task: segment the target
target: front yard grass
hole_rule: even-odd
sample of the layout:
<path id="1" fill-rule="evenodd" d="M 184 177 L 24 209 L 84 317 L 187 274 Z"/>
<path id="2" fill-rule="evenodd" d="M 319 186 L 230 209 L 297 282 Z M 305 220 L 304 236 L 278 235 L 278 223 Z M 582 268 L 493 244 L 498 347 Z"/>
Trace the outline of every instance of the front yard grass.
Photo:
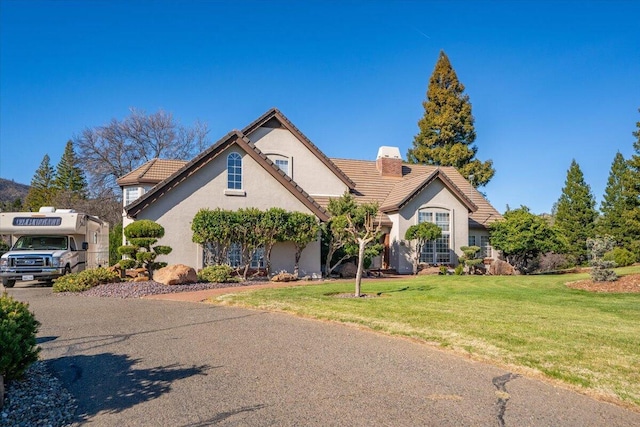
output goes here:
<path id="1" fill-rule="evenodd" d="M 218 296 L 210 302 L 291 313 L 301 316 L 357 325 L 385 333 L 413 338 L 443 347 L 526 374 L 539 374 L 571 385 L 599 398 L 618 402 L 640 410 L 640 293 L 592 293 L 568 288 L 565 284 L 570 281 L 588 279 L 588 274 L 517 276 L 423 276 L 394 279 L 379 279 L 363 282 L 363 292 L 378 297 L 370 298 L 335 298 L 336 294 L 354 292 L 354 282 L 336 282 L 276 289 L 268 289 Z M 617 269 L 619 275 L 640 273 L 640 266 Z"/>

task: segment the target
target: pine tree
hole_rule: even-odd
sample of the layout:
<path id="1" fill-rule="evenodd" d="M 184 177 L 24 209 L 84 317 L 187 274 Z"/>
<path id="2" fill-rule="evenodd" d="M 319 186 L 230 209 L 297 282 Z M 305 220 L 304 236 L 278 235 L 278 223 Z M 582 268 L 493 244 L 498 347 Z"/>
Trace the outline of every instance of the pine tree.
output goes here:
<path id="1" fill-rule="evenodd" d="M 478 149 L 473 143 L 476 137 L 471 105 L 468 95 L 464 94 L 465 87 L 459 80 L 446 54 L 442 50 L 430 79 L 427 94 L 427 98 L 423 103 L 425 114 L 418 124 L 420 131 L 414 138 L 413 148 L 409 149 L 407 156 L 409 162 L 433 165 L 453 166 L 476 187 L 483 186 L 488 183 L 495 173 L 491 161 L 482 162 L 475 158 Z"/>
<path id="2" fill-rule="evenodd" d="M 87 193 L 87 184 L 84 172 L 79 166 L 79 161 L 75 153 L 73 146 L 73 142 L 69 140 L 66 145 L 65 150 L 61 159 L 56 168 L 56 176 L 53 184 L 57 191 L 71 192 L 75 196 L 85 200 Z"/>
<path id="3" fill-rule="evenodd" d="M 555 220 L 555 225 L 566 240 L 568 254 L 573 255 L 578 264 L 584 263 L 587 259 L 587 249 L 586 245 L 587 239 L 594 236 L 596 218 L 595 201 L 589 186 L 585 183 L 583 174 L 577 162 L 573 160 L 569 169 L 562 193 L 557 203 L 557 210 Z"/>
<path id="4" fill-rule="evenodd" d="M 51 205 L 55 195 L 55 190 L 53 186 L 55 178 L 55 171 L 50 164 L 50 158 L 46 153 L 39 167 L 36 171 L 31 181 L 31 186 L 25 200 L 26 206 L 32 211 L 38 211 L 40 207 Z"/>
<path id="5" fill-rule="evenodd" d="M 626 176 L 624 190 L 624 196 L 626 208 L 624 215 L 625 232 L 627 237 L 628 249 L 635 253 L 637 259 L 640 259 L 640 120 L 636 124 L 637 130 L 632 133 L 636 140 L 633 145 L 635 152 L 628 161 L 629 170 Z"/>
<path id="6" fill-rule="evenodd" d="M 603 236 L 608 235 L 613 237 L 617 245 L 624 246 L 625 237 L 624 214 L 626 208 L 624 196 L 625 178 L 629 171 L 629 167 L 626 161 L 620 152 L 617 152 L 612 163 L 610 172 L 600 209 L 602 215 L 597 224 L 596 230 L 598 235 Z"/>

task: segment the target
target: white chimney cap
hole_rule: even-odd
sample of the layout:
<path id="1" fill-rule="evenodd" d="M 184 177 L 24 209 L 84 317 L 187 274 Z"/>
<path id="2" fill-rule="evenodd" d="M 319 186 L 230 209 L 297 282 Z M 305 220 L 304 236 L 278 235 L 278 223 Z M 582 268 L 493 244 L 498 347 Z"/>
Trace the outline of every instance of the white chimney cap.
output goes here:
<path id="1" fill-rule="evenodd" d="M 401 157 L 400 152 L 398 147 L 385 146 L 381 146 L 378 151 L 377 158 L 390 158 L 401 159 Z"/>

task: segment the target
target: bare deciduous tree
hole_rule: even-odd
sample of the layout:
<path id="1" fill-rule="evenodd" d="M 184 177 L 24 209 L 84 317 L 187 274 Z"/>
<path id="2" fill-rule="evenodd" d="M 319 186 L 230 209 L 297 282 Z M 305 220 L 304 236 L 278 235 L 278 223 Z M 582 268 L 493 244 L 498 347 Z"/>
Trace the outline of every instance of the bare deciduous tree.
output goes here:
<path id="1" fill-rule="evenodd" d="M 106 125 L 85 128 L 80 134 L 74 137 L 74 143 L 78 150 L 78 159 L 87 175 L 92 194 L 111 190 L 118 194 L 116 179 L 124 175 L 148 161 L 157 158 L 188 160 L 204 149 L 208 144 L 208 126 L 197 120 L 191 128 L 183 126 L 173 118 L 173 114 L 160 110 L 148 116 L 144 111 L 131 108 L 131 115 L 120 121 L 114 118 Z"/>

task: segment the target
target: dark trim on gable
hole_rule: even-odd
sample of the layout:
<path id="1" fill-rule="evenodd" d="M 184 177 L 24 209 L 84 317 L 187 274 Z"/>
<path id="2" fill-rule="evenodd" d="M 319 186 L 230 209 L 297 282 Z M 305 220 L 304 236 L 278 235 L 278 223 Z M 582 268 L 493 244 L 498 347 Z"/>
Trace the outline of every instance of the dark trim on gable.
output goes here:
<path id="1" fill-rule="evenodd" d="M 399 202 L 392 205 L 380 207 L 380 211 L 388 213 L 398 211 L 403 208 L 403 207 L 436 179 L 440 179 L 448 190 L 461 200 L 470 212 L 474 212 L 478 210 L 477 205 L 467 196 L 461 190 L 439 167 L 431 173 L 412 191 Z"/>
<path id="2" fill-rule="evenodd" d="M 243 134 L 248 135 L 267 123 L 269 127 L 274 128 L 274 119 L 277 119 L 281 126 L 291 132 L 299 140 L 346 185 L 350 189 L 355 189 L 355 183 L 340 169 L 283 114 L 277 108 L 272 108 L 256 120 L 245 127 L 242 131 Z"/>
<path id="3" fill-rule="evenodd" d="M 238 146 L 258 163 L 286 188 L 312 212 L 322 221 L 327 221 L 329 217 L 325 210 L 316 202 L 298 185 L 272 162 L 239 131 L 234 130 L 215 143 L 169 177 L 159 183 L 148 193 L 124 208 L 127 214 L 134 218 L 141 212 L 183 181 L 214 159 L 221 153 L 234 144 Z"/>

